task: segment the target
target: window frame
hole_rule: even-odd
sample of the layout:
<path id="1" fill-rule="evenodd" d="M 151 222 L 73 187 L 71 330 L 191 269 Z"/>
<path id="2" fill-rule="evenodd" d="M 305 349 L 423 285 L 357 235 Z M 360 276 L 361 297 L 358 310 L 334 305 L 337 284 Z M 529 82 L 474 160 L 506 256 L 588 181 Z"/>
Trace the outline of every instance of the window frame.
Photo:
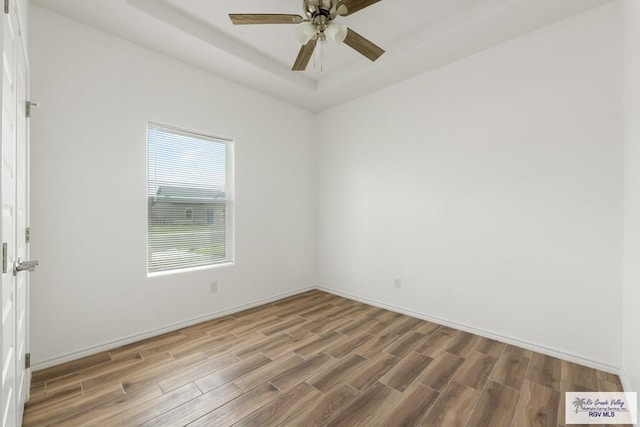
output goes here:
<path id="1" fill-rule="evenodd" d="M 235 233 L 235 144 L 232 138 L 217 136 L 148 120 L 145 133 L 147 167 L 146 172 L 147 200 L 146 240 L 147 258 L 146 267 L 147 277 L 170 275 L 235 265 L 236 260 Z M 204 265 L 195 266 L 177 267 L 165 270 L 149 271 L 149 232 L 150 220 L 148 207 L 149 195 L 148 189 L 150 184 L 149 173 L 149 151 L 150 147 L 149 138 L 149 133 L 152 128 L 169 133 L 225 144 L 226 148 L 225 175 L 227 192 L 225 192 L 225 199 L 222 218 L 224 218 L 225 232 L 225 252 L 227 256 L 218 262 L 214 262 Z"/>

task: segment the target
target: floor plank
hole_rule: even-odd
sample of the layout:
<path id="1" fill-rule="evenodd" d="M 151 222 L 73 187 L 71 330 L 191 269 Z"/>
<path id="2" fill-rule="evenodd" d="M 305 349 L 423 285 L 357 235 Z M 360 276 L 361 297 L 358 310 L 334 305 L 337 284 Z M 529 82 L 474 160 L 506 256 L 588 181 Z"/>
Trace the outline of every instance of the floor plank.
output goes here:
<path id="1" fill-rule="evenodd" d="M 79 384 L 98 375 L 106 375 L 114 373 L 119 376 L 119 372 L 135 366 L 143 362 L 143 358 L 139 351 L 126 357 L 86 368 L 61 377 L 53 378 L 46 382 L 46 392 L 50 393 L 67 388 L 72 385 Z"/>
<path id="2" fill-rule="evenodd" d="M 518 426 L 527 427 L 550 427 L 555 426 L 558 416 L 558 407 L 560 400 L 559 392 L 550 388 L 531 381 L 525 381 L 521 390 L 520 398 L 513 419 L 513 423 Z"/>
<path id="3" fill-rule="evenodd" d="M 355 389 L 345 384 L 338 384 L 337 386 L 310 402 L 302 409 L 284 421 L 284 425 L 293 426 L 301 426 L 312 427 L 325 425 L 330 419 L 343 410 L 348 405 L 358 398 L 361 395 Z"/>
<path id="4" fill-rule="evenodd" d="M 480 391 L 456 382 L 453 380 L 441 394 L 430 411 L 427 414 L 421 425 L 425 427 L 430 426 L 464 427 L 467 423 L 469 417 L 476 401 L 480 395 Z"/>
<path id="5" fill-rule="evenodd" d="M 568 361 L 562 361 L 562 380 L 567 382 L 568 384 L 581 386 L 587 389 L 594 391 L 598 390 L 597 370 L 576 364 Z"/>
<path id="6" fill-rule="evenodd" d="M 262 354 L 258 354 L 247 359 L 242 360 L 232 364 L 223 369 L 209 374 L 195 381 L 196 385 L 205 393 L 252 371 L 272 361 Z"/>
<path id="7" fill-rule="evenodd" d="M 310 401 L 321 394 L 318 390 L 303 382 L 289 391 L 277 397 L 269 403 L 234 425 L 240 427 L 259 427 L 280 425 L 280 423 L 290 416 L 294 414 Z"/>
<path id="8" fill-rule="evenodd" d="M 163 392 L 167 393 L 189 383 L 193 382 L 209 374 L 214 373 L 230 366 L 239 361 L 239 359 L 233 354 L 226 354 L 212 360 L 208 360 L 183 370 L 177 373 L 164 378 L 158 382 Z"/>
<path id="9" fill-rule="evenodd" d="M 446 352 L 444 352 L 434 359 L 418 378 L 418 381 L 438 391 L 442 391 L 464 363 L 465 359 L 456 355 Z"/>
<path id="10" fill-rule="evenodd" d="M 324 353 L 320 353 L 299 364 L 288 369 L 280 373 L 271 379 L 272 383 L 281 390 L 287 390 L 299 383 L 305 381 L 310 377 L 322 369 L 333 360 L 331 357 Z"/>
<path id="11" fill-rule="evenodd" d="M 505 347 L 505 344 L 488 338 L 483 337 L 479 337 L 475 350 L 482 353 L 492 356 L 497 359 L 500 355 Z"/>
<path id="12" fill-rule="evenodd" d="M 455 335 L 443 332 L 439 328 L 424 341 L 421 345 L 416 348 L 416 351 L 431 357 L 436 357 L 445 351 L 447 347 L 451 345 L 451 344 L 455 338 Z"/>
<path id="13" fill-rule="evenodd" d="M 373 385 L 383 376 L 397 364 L 402 359 L 384 352 L 380 352 L 365 363 L 360 365 L 355 371 L 344 377 L 344 381 L 360 392 L 363 392 Z"/>
<path id="14" fill-rule="evenodd" d="M 301 364 L 305 362 L 303 358 L 295 354 L 291 354 L 286 357 L 282 357 L 258 368 L 244 375 L 237 378 L 232 382 L 245 392 L 269 380 L 274 377 L 275 373 L 282 372 L 293 367 Z"/>
<path id="15" fill-rule="evenodd" d="M 232 425 L 236 422 L 249 415 L 253 412 L 263 407 L 266 403 L 280 395 L 280 391 L 271 383 L 266 383 L 255 388 L 213 411 L 206 414 L 188 425 L 193 427 L 198 426 L 206 427 L 217 426 L 225 426 Z"/>
<path id="16" fill-rule="evenodd" d="M 559 390 L 561 381 L 562 361 L 558 359 L 537 353 L 534 353 L 531 359 L 531 363 L 528 370 L 526 378 L 530 381 L 555 390 Z"/>
<path id="17" fill-rule="evenodd" d="M 497 360 L 495 357 L 479 352 L 475 352 L 467 358 L 455 377 L 456 381 L 479 390 L 484 386 L 495 365 Z"/>
<path id="18" fill-rule="evenodd" d="M 54 401 L 41 401 L 36 404 L 25 409 L 23 421 L 23 426 L 42 425 L 55 423 L 81 412 L 98 407 L 104 403 L 122 396 L 124 392 L 120 384 L 112 384 L 80 396 L 71 395 L 65 399 Z"/>
<path id="19" fill-rule="evenodd" d="M 386 374 L 381 378 L 381 382 L 395 389 L 400 392 L 403 392 L 429 365 L 434 360 L 420 353 L 413 352 L 403 359 Z"/>
<path id="20" fill-rule="evenodd" d="M 498 360 L 492 372 L 491 379 L 498 383 L 504 384 L 515 389 L 520 389 L 521 386 L 524 380 L 530 359 L 521 353 L 516 353 L 505 349 Z"/>
<path id="21" fill-rule="evenodd" d="M 385 348 L 385 351 L 400 358 L 404 357 L 410 353 L 421 344 L 425 337 L 423 334 L 413 331 L 406 334 L 392 344 Z"/>
<path id="22" fill-rule="evenodd" d="M 312 356 L 324 350 L 328 346 L 345 338 L 344 336 L 340 334 L 335 331 L 332 331 L 307 344 L 303 345 L 293 350 L 295 353 L 305 358 Z"/>
<path id="23" fill-rule="evenodd" d="M 56 423 L 50 424 L 53 426 L 63 426 L 67 427 L 92 425 L 101 424 L 112 424 L 106 420 L 111 418 L 120 413 L 129 409 L 136 409 L 144 406 L 146 402 L 152 401 L 156 398 L 165 396 L 160 388 L 155 384 L 151 384 L 146 387 L 137 390 L 131 393 L 127 393 L 120 396 L 115 399 L 109 400 L 98 406 L 92 408 L 88 408 L 71 416 L 67 416 L 62 420 Z M 198 394 L 201 394 L 194 384 L 190 384 L 190 387 L 195 389 Z"/>
<path id="24" fill-rule="evenodd" d="M 103 425 L 114 425 L 127 426 L 140 425 L 147 421 L 165 413 L 174 408 L 192 400 L 202 394 L 198 388 L 192 382 L 179 388 L 150 400 L 144 402 L 127 409 L 103 421 Z"/>
<path id="25" fill-rule="evenodd" d="M 474 348 L 478 343 L 478 337 L 472 334 L 466 332 L 460 331 L 455 337 L 445 351 L 462 357 L 466 357 Z"/>
<path id="26" fill-rule="evenodd" d="M 371 426 L 380 424 L 380 420 L 384 417 L 384 405 L 394 398 L 395 391 L 382 383 L 378 383 L 364 394 L 359 397 L 326 425 L 333 427 Z"/>
<path id="27" fill-rule="evenodd" d="M 78 372 L 86 368 L 94 367 L 98 365 L 112 361 L 112 359 L 108 351 L 85 357 L 69 362 L 49 368 L 34 372 L 32 375 L 32 382 L 36 383 L 62 377 L 69 374 Z"/>
<path id="28" fill-rule="evenodd" d="M 336 358 L 340 358 L 345 356 L 351 353 L 356 351 L 361 346 L 365 344 L 373 338 L 373 335 L 356 335 L 349 338 L 343 341 L 340 341 L 329 347 L 325 351 L 326 353 Z"/>
<path id="29" fill-rule="evenodd" d="M 512 421 L 520 393 L 519 391 L 505 385 L 490 381 L 483 391 L 472 413 L 469 421 L 469 425 L 480 427 L 506 427 L 510 426 Z"/>
<path id="30" fill-rule="evenodd" d="M 374 336 L 374 339 L 368 341 L 362 345 L 358 347 L 355 351 L 359 354 L 367 358 L 371 358 L 373 356 L 381 352 L 385 348 L 386 348 L 396 341 L 400 336 L 395 334 L 383 334 L 381 335 Z"/>
<path id="31" fill-rule="evenodd" d="M 439 396 L 438 392 L 428 387 L 418 383 L 415 383 L 403 393 L 398 405 L 394 408 L 386 411 L 385 417 L 381 420 L 380 425 L 387 427 L 393 427 L 416 426 L 420 424 Z"/>
<path id="32" fill-rule="evenodd" d="M 326 392 L 338 383 L 342 381 L 344 377 L 355 371 L 360 366 L 368 360 L 363 357 L 354 353 L 339 360 L 318 373 L 309 379 L 308 383 L 322 392 Z"/>
<path id="33" fill-rule="evenodd" d="M 201 395 L 180 405 L 178 405 L 163 414 L 151 419 L 142 425 L 147 427 L 174 426 L 180 426 L 185 425 L 213 411 L 243 394 L 233 383 L 229 383 L 207 393 Z"/>

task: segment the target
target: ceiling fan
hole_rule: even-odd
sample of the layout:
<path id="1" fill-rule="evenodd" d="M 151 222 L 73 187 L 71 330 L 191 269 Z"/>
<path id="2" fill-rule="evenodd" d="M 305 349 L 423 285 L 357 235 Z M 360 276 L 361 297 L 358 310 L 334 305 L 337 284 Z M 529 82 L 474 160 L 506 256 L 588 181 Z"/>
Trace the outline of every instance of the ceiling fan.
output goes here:
<path id="1" fill-rule="evenodd" d="M 304 71 L 307 67 L 318 41 L 324 41 L 328 37 L 333 40 L 344 43 L 372 61 L 376 60 L 386 51 L 344 25 L 333 21 L 337 16 L 348 16 L 376 3 L 381 0 L 303 0 L 303 8 L 306 18 L 299 15 L 289 14 L 228 14 L 234 25 L 267 24 L 297 24 L 296 35 L 302 46 L 291 70 L 296 71 Z"/>

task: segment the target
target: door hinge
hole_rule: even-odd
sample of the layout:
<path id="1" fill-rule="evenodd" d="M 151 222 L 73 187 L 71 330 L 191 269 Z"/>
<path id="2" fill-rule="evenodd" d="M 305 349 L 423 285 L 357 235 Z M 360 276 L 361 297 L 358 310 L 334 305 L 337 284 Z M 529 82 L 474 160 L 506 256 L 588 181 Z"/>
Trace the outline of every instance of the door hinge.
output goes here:
<path id="1" fill-rule="evenodd" d="M 26 353 L 25 356 L 25 369 L 29 369 L 31 366 L 31 355 L 30 353 Z"/>
<path id="2" fill-rule="evenodd" d="M 9 14 L 9 4 L 10 0 L 4 0 L 4 12 L 5 14 Z"/>
<path id="3" fill-rule="evenodd" d="M 7 252 L 8 246 L 7 248 L 7 243 L 3 243 L 2 248 L 2 270 L 3 274 L 6 273 L 7 273 Z"/>
<path id="4" fill-rule="evenodd" d="M 30 243 L 31 237 L 31 232 L 30 227 L 27 227 L 25 230 L 25 241 L 26 243 Z"/>
<path id="5" fill-rule="evenodd" d="M 25 114 L 27 118 L 30 118 L 31 116 L 32 108 L 35 107 L 37 107 L 36 108 L 40 106 L 40 104 L 36 102 L 26 101 L 25 104 Z"/>

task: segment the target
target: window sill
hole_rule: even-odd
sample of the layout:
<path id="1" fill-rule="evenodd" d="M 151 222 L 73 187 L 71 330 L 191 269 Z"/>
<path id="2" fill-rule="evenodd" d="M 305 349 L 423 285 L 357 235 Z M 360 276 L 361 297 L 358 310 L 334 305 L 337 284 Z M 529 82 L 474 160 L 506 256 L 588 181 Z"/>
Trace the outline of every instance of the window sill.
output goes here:
<path id="1" fill-rule="evenodd" d="M 172 270 L 163 271 L 157 272 L 147 273 L 147 278 L 151 278 L 167 276 L 186 273 L 190 273 L 208 270 L 218 269 L 219 268 L 233 266 L 235 265 L 235 261 L 229 261 L 227 262 L 204 266 L 187 268 Z"/>

